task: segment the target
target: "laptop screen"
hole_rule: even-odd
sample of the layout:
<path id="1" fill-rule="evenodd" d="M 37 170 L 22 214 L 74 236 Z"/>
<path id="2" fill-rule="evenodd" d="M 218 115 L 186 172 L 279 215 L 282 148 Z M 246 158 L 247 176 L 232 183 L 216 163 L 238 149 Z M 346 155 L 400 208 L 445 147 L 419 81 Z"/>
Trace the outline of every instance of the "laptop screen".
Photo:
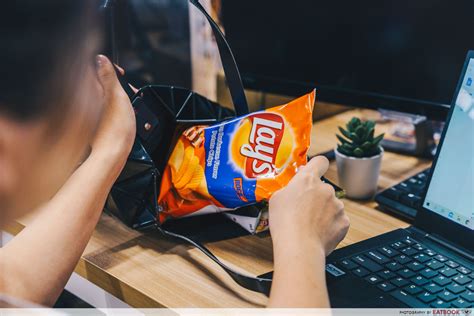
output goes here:
<path id="1" fill-rule="evenodd" d="M 473 185 L 474 177 L 474 66 L 474 58 L 470 58 L 469 62 L 457 96 L 455 96 L 455 102 L 453 111 L 439 154 L 426 195 L 424 202 L 425 208 L 447 218 L 474 231 L 474 189 Z"/>

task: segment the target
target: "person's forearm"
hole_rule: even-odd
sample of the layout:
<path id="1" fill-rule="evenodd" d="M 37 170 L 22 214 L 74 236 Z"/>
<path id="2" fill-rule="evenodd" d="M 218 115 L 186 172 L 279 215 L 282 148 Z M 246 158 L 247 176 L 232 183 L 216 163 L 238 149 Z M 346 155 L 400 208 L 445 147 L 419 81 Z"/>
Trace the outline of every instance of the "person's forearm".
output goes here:
<path id="1" fill-rule="evenodd" d="M 74 269 L 90 238 L 99 218 L 109 191 L 120 171 L 122 165 L 116 163 L 111 157 L 101 153 L 97 155 L 93 152 L 89 157 L 74 173 L 54 197 L 42 207 L 34 221 L 26 227 L 8 244 L 0 252 L 0 260 L 4 282 L 0 290 L 10 295 L 45 305 L 53 304 L 61 292 Z"/>
<path id="2" fill-rule="evenodd" d="M 285 307 L 292 308 L 329 308 L 329 302 L 325 277 L 325 259 L 324 250 L 315 243 L 306 241 L 303 238 L 298 245 L 286 241 L 282 241 L 286 244 L 275 247 L 274 258 L 274 271 L 273 280 L 268 307 L 275 308 Z M 307 243 L 307 245 L 301 245 L 301 243 Z"/>

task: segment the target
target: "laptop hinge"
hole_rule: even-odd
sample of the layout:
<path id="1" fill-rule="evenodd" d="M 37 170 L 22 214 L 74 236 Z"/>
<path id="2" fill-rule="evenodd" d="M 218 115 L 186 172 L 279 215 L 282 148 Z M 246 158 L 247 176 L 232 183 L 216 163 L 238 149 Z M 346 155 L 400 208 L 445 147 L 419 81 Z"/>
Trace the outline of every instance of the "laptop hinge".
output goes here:
<path id="1" fill-rule="evenodd" d="M 444 238 L 436 234 L 430 234 L 423 230 L 414 226 L 409 226 L 408 230 L 424 237 L 440 245 L 449 249 L 458 254 L 471 260 L 474 260 L 474 254 L 471 252 L 463 248 L 458 245 L 456 245 Z"/>
<path id="2" fill-rule="evenodd" d="M 406 229 L 417 234 L 419 234 L 425 236 L 425 237 L 429 235 L 429 234 L 424 231 L 420 229 L 415 226 L 411 226 Z"/>
<path id="3" fill-rule="evenodd" d="M 474 260 L 474 255 L 466 250 L 457 246 L 454 245 L 442 237 L 438 235 L 434 234 L 433 235 L 429 234 L 426 234 L 425 237 L 436 243 L 437 243 L 453 251 L 460 255 L 469 259 L 470 260 Z"/>

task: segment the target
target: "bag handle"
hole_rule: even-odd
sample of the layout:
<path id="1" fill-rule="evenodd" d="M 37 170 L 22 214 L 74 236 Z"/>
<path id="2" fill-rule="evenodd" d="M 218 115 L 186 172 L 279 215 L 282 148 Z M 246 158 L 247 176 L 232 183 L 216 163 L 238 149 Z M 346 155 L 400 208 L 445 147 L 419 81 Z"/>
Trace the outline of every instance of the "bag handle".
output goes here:
<path id="1" fill-rule="evenodd" d="M 230 47 L 218 25 L 210 16 L 203 7 L 198 0 L 189 0 L 189 2 L 195 6 L 207 19 L 212 29 L 218 48 L 224 71 L 234 106 L 237 116 L 241 116 L 249 113 L 248 105 L 239 71 L 234 57 Z"/>
<path id="2" fill-rule="evenodd" d="M 160 226 L 160 222 L 155 222 L 154 225 L 159 232 L 165 236 L 179 239 L 195 247 L 216 263 L 239 285 L 247 289 L 267 295 L 269 295 L 272 282 L 272 278 L 264 278 L 245 275 L 231 268 L 225 264 L 201 243 L 181 234 L 167 230 Z M 159 206 L 156 199 L 154 199 L 154 212 L 150 211 L 150 209 L 146 208 L 155 219 L 159 212 Z M 156 170 L 153 174 L 155 179 L 153 188 L 154 192 L 154 196 L 158 196 L 158 189 L 156 182 L 157 173 Z"/>
<path id="3" fill-rule="evenodd" d="M 237 116 L 245 115 L 249 113 L 248 105 L 239 71 L 234 57 L 229 45 L 217 24 L 207 12 L 198 0 L 189 0 L 206 18 L 210 25 L 216 40 L 225 75 L 228 85 L 235 110 Z M 110 50 L 108 54 L 113 63 L 118 63 L 118 55 L 116 50 L 115 33 L 114 0 L 104 0 L 99 9 L 104 17 L 107 36 L 110 42 L 108 44 Z M 130 87 L 125 76 L 120 75 L 117 71 L 117 76 L 121 84 L 128 96 L 132 99 L 135 94 Z"/>
<path id="4" fill-rule="evenodd" d="M 236 271 L 225 264 L 218 258 L 208 249 L 202 244 L 190 238 L 183 235 L 172 232 L 164 229 L 157 224 L 155 226 L 159 232 L 168 237 L 179 239 L 195 247 L 216 263 L 238 284 L 247 289 L 264 294 L 268 296 L 271 288 L 272 279 L 257 277 L 249 276 Z"/>
<path id="5" fill-rule="evenodd" d="M 248 107 L 239 71 L 229 45 L 215 21 L 209 16 L 198 0 L 189 0 L 194 6 L 202 12 L 210 24 L 216 40 L 225 74 L 236 113 L 239 116 L 250 113 Z M 202 244 L 188 237 L 165 229 L 160 226 L 158 222 L 155 222 L 156 229 L 165 236 L 179 239 L 195 247 L 216 263 L 239 285 L 247 289 L 269 295 L 272 279 L 249 276 L 236 271 L 225 264 L 208 249 Z M 114 38 L 113 17 L 113 0 L 105 2 L 103 8 L 104 14 L 107 14 L 107 25 L 112 38 Z M 131 99 L 134 94 L 127 82 L 125 77 L 118 74 L 118 79 Z M 114 43 L 112 42 L 110 54 L 113 62 L 117 62 L 116 60 L 117 56 Z M 154 201 L 154 213 L 147 208 L 155 219 L 159 211 L 159 207 L 155 198 Z M 155 180 L 154 183 L 154 197 L 158 196 L 158 189 L 156 185 L 156 173 L 154 173 Z"/>
<path id="6" fill-rule="evenodd" d="M 115 72 L 120 83 L 125 92 L 132 101 L 135 93 L 130 86 L 126 77 L 120 73 L 116 65 L 119 65 L 115 37 L 116 39 L 115 24 L 115 1 L 111 0 L 104 0 L 102 4 L 99 7 L 99 15 L 101 16 L 105 33 L 107 33 L 105 37 L 107 41 L 106 46 L 106 50 L 105 54 L 109 57 L 111 62 L 113 63 Z"/>

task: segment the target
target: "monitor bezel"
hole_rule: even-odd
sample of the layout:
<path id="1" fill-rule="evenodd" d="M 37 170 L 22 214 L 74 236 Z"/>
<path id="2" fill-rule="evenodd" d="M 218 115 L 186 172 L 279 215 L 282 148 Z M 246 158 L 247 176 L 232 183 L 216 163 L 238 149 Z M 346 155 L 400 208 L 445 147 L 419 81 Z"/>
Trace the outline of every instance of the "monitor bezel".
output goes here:
<path id="1" fill-rule="evenodd" d="M 329 103 L 354 107 L 373 109 L 384 109 L 424 116 L 431 120 L 438 121 L 445 121 L 449 112 L 450 105 L 446 104 L 427 101 L 377 93 L 317 84 L 307 82 L 290 80 L 259 75 L 243 71 L 241 74 L 244 87 L 247 89 L 260 92 L 271 93 L 296 97 L 303 95 L 314 89 L 317 89 L 317 100 Z"/>
<path id="2" fill-rule="evenodd" d="M 418 210 L 414 225 L 426 232 L 438 235 L 449 241 L 460 245 L 464 248 L 470 251 L 474 251 L 474 244 L 473 239 L 474 231 L 466 227 L 436 213 L 424 207 L 427 192 L 432 179 L 433 173 L 436 167 L 438 160 L 439 154 L 444 142 L 446 133 L 448 129 L 455 105 L 457 97 L 462 85 L 464 77 L 466 73 L 468 65 L 471 59 L 474 59 L 474 50 L 468 51 L 468 53 L 455 91 L 446 123 L 439 143 L 437 152 L 433 161 L 431 169 L 428 176 L 426 188 L 422 197 L 422 207 Z"/>

